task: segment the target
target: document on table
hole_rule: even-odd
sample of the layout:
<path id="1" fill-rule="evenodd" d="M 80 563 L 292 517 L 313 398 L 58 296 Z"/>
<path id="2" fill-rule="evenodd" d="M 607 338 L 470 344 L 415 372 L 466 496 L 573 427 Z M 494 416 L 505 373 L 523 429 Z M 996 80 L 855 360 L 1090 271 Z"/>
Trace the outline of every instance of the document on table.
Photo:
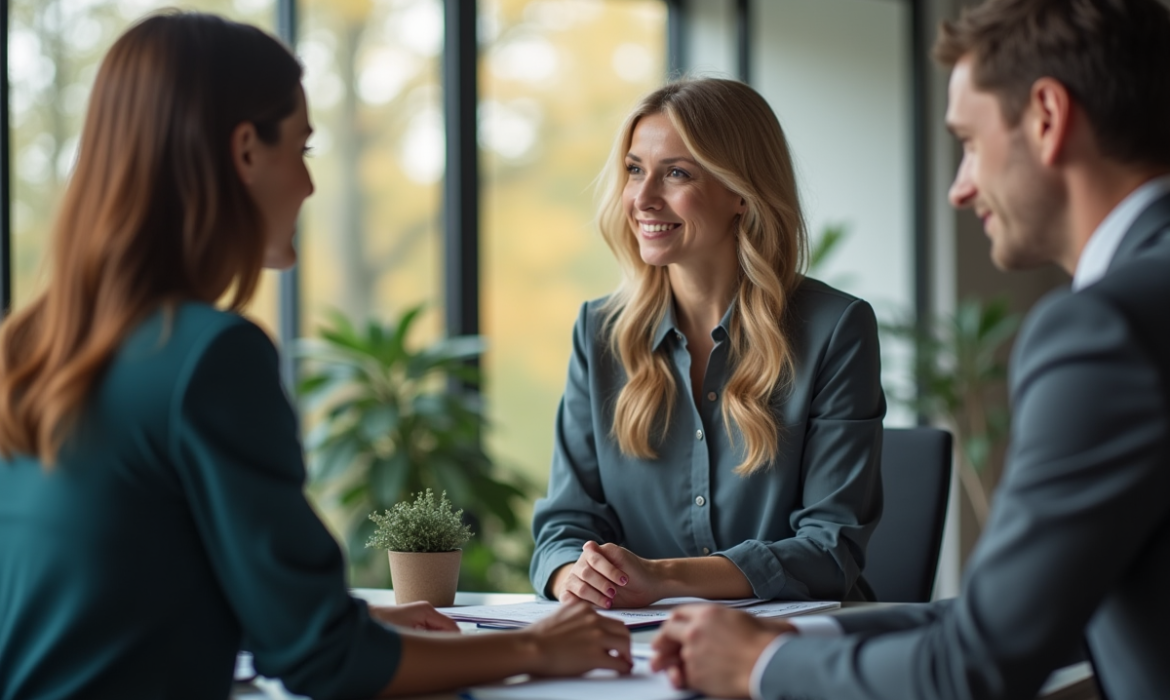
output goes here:
<path id="1" fill-rule="evenodd" d="M 837 608 L 841 603 L 826 601 L 763 601 L 756 599 L 722 600 L 712 601 L 699 598 L 666 598 L 646 608 L 610 610 L 597 610 L 600 614 L 623 621 L 627 627 L 634 628 L 657 625 L 669 618 L 671 610 L 678 605 L 694 603 L 716 603 L 743 609 L 750 614 L 762 617 L 784 617 Z M 514 604 L 448 607 L 438 610 L 455 620 L 496 627 L 522 627 L 537 621 L 552 613 L 560 604 L 554 600 Z"/>
<path id="2" fill-rule="evenodd" d="M 651 673 L 648 660 L 635 659 L 633 673 L 623 676 L 610 671 L 597 670 L 579 678 L 567 679 L 533 679 L 473 688 L 463 692 L 463 696 L 472 700 L 595 700 L 600 697 L 609 700 L 685 700 L 700 696 L 695 691 L 674 689 L 664 673 Z"/>

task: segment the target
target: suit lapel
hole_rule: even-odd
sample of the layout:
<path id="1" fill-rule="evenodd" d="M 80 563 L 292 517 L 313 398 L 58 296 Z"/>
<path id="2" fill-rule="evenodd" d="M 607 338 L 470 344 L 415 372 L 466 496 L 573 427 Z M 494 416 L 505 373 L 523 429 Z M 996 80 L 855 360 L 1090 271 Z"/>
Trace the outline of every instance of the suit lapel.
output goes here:
<path id="1" fill-rule="evenodd" d="M 1107 269 L 1111 271 L 1119 265 L 1139 256 L 1144 250 L 1153 246 L 1163 247 L 1170 246 L 1170 194 L 1161 197 L 1143 211 L 1125 234 Z"/>

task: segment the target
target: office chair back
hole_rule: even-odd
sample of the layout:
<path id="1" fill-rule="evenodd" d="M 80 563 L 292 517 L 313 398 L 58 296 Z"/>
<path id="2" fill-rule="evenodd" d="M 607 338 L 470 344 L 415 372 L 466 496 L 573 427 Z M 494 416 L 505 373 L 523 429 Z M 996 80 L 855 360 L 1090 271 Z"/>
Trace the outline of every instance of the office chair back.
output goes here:
<path id="1" fill-rule="evenodd" d="M 932 593 L 941 544 L 952 471 L 952 437 L 949 432 L 933 428 L 884 429 L 881 471 L 884 495 L 884 506 L 882 518 L 868 545 L 864 574 L 880 602 L 928 602 Z"/>

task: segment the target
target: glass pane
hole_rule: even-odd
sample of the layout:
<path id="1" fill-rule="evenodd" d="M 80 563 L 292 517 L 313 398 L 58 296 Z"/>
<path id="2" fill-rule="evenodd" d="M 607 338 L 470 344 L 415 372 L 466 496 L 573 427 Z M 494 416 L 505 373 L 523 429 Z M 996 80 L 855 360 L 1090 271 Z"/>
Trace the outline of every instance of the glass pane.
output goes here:
<path id="1" fill-rule="evenodd" d="M 164 0 L 12 0 L 7 4 L 9 13 L 9 64 L 12 159 L 13 292 L 15 308 L 29 301 L 45 284 L 42 264 L 56 207 L 71 171 L 90 90 L 100 61 L 111 44 L 131 23 L 151 11 L 174 5 Z M 212 12 L 273 31 L 275 0 L 189 0 L 182 5 L 184 9 Z M 276 314 L 274 274 L 266 273 L 252 310 L 262 324 L 274 329 Z"/>
<path id="2" fill-rule="evenodd" d="M 620 272 L 595 227 L 592 183 L 602 167 L 621 122 L 640 96 L 662 84 L 666 70 L 666 6 L 661 0 L 481 0 L 480 133 L 483 181 L 483 325 L 492 345 L 485 359 L 486 391 L 492 423 L 490 446 L 500 462 L 520 469 L 542 485 L 547 479 L 552 443 L 554 414 L 565 383 L 572 327 L 581 302 L 613 291 Z"/>
<path id="3" fill-rule="evenodd" d="M 309 164 L 317 190 L 305 205 L 299 244 L 302 335 L 316 337 L 333 312 L 341 312 L 362 329 L 369 319 L 384 325 L 393 323 L 407 309 L 422 303 L 427 307 L 407 340 L 414 349 L 438 338 L 442 332 L 440 207 L 445 153 L 440 76 L 443 41 L 442 0 L 369 0 L 339 3 L 328 0 L 311 0 L 304 4 L 297 50 L 305 68 L 305 85 L 313 129 Z M 388 586 L 386 559 L 363 547 L 362 527 L 372 506 L 366 498 L 344 499 L 359 469 L 347 477 L 314 487 L 310 492 L 321 515 L 345 547 L 352 564 L 350 575 L 353 585 Z M 303 416 L 308 436 L 325 424 L 319 411 Z"/>
<path id="4" fill-rule="evenodd" d="M 426 303 L 428 310 L 413 341 L 417 344 L 436 337 L 442 331 L 439 214 L 444 161 L 444 142 L 440 73 L 443 32 L 442 0 L 380 0 L 340 3 L 316 0 L 306 4 L 297 48 L 306 69 L 305 83 L 314 130 L 310 164 L 317 191 L 306 203 L 300 247 L 303 333 L 314 336 L 328 311 L 339 310 L 359 323 L 371 317 L 386 322 L 414 304 Z"/>

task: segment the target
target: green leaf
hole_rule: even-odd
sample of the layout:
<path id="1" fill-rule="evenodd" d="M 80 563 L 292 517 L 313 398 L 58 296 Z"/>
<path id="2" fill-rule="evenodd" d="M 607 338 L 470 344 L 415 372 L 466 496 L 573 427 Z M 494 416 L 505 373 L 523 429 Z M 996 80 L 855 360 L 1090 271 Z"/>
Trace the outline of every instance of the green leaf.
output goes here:
<path id="1" fill-rule="evenodd" d="M 402 451 L 397 451 L 387 459 L 379 458 L 372 461 L 369 474 L 369 485 L 376 504 L 385 507 L 396 502 L 401 498 L 409 476 L 410 466 L 407 454 Z"/>
<path id="2" fill-rule="evenodd" d="M 808 270 L 811 275 L 819 270 L 836 251 L 847 235 L 847 229 L 843 224 L 827 225 L 819 237 L 811 243 L 809 253 Z"/>
<path id="3" fill-rule="evenodd" d="M 383 403 L 369 405 L 360 414 L 360 430 L 363 437 L 368 441 L 372 443 L 385 438 L 397 431 L 400 423 L 400 415 L 397 407 L 392 403 Z"/>
<path id="4" fill-rule="evenodd" d="M 312 481 L 316 483 L 327 483 L 347 474 L 354 469 L 359 468 L 364 451 L 362 443 L 350 435 L 342 434 L 325 443 L 322 447 L 310 453 L 310 476 Z"/>

